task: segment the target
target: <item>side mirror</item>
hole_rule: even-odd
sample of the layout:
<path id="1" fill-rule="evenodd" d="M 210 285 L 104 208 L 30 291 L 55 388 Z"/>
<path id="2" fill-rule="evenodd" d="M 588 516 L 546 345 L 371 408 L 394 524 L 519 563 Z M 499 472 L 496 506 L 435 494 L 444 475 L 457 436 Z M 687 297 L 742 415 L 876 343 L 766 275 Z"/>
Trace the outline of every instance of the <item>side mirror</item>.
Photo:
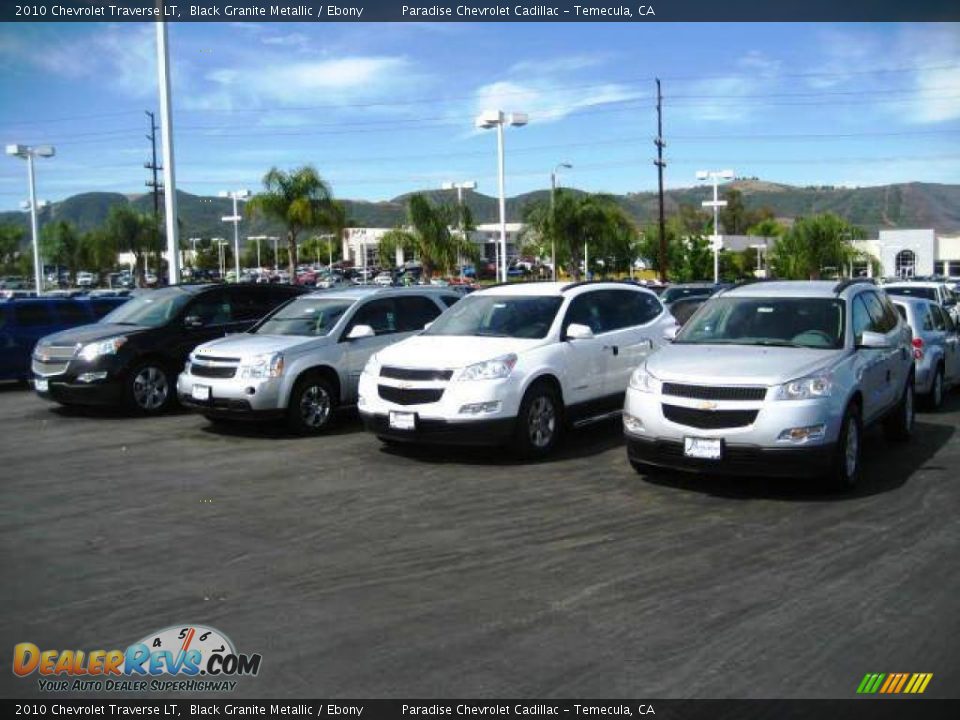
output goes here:
<path id="1" fill-rule="evenodd" d="M 347 340 L 356 340 L 366 338 L 375 337 L 375 331 L 371 326 L 362 324 L 357 324 L 350 330 L 346 337 Z"/>
<path id="2" fill-rule="evenodd" d="M 874 349 L 888 349 L 890 346 L 884 334 L 871 331 L 864 331 L 857 345 L 857 348 Z"/>
<path id="3" fill-rule="evenodd" d="M 430 321 L 425 324 L 423 329 L 426 330 L 430 328 L 433 324 L 433 321 Z"/>
<path id="4" fill-rule="evenodd" d="M 680 329 L 680 325 L 678 324 L 665 328 L 663 335 L 663 339 L 668 342 L 673 342 L 678 334 Z"/>
<path id="5" fill-rule="evenodd" d="M 581 340 L 592 339 L 594 336 L 592 329 L 586 325 L 575 323 L 571 323 L 566 330 L 565 339 L 568 340 Z"/>

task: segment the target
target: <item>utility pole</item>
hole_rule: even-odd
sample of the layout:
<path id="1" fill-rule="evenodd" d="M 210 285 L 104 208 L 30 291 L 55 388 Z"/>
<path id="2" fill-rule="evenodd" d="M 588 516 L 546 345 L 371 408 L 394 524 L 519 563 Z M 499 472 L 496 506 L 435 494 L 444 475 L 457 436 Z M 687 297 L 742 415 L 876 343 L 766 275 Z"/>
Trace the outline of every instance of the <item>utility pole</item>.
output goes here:
<path id="1" fill-rule="evenodd" d="M 157 267 L 161 267 L 160 258 L 162 254 L 159 243 L 160 193 L 163 187 L 158 178 L 158 173 L 162 168 L 157 161 L 157 138 L 156 133 L 158 129 L 153 112 L 145 111 L 145 115 L 149 118 L 150 132 L 146 137 L 151 142 L 151 160 L 144 164 L 145 168 L 151 171 L 153 177 L 144 184 L 151 189 L 153 200 L 153 248 L 157 255 Z"/>
<path id="2" fill-rule="evenodd" d="M 660 282 L 666 282 L 668 265 L 667 248 L 667 241 L 665 231 L 663 173 L 666 163 L 663 159 L 663 151 L 664 145 L 662 129 L 662 100 L 660 79 L 656 77 L 657 93 L 657 136 L 654 142 L 657 148 L 657 158 L 654 162 L 658 169 L 659 205 L 659 222 Z"/>
<path id="3" fill-rule="evenodd" d="M 168 258 L 168 285 L 177 284 L 181 282 L 179 248 L 179 234 L 175 174 L 174 160 L 172 106 L 170 98 L 170 68 L 167 44 L 168 39 L 166 22 L 160 19 L 156 23 L 158 83 L 160 101 L 159 105 L 163 146 L 164 193 L 165 205 L 166 234 Z M 163 4 L 164 0 L 157 0 L 161 19 L 164 10 Z"/>

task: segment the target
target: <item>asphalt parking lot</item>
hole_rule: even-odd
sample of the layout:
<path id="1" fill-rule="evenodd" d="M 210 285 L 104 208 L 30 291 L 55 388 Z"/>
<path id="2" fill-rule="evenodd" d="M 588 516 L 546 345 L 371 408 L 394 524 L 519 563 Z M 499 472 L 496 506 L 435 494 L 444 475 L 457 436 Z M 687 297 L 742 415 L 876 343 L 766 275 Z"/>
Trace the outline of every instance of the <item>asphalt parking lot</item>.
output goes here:
<path id="1" fill-rule="evenodd" d="M 215 429 L 191 413 L 141 420 L 110 412 L 59 409 L 16 387 L 0 388 L 0 607 L 0 694 L 5 697 L 38 695 L 36 679 L 18 680 L 11 672 L 12 645 L 29 640 L 43 648 L 121 648 L 157 629 L 180 623 L 208 623 L 230 636 L 240 651 L 263 654 L 260 676 L 242 680 L 233 697 L 552 697 L 851 697 L 866 672 L 933 672 L 927 697 L 960 696 L 960 393 L 953 393 L 941 413 L 920 415 L 910 447 L 887 446 L 878 430 L 866 439 L 865 485 L 853 494 L 836 494 L 804 482 L 723 479 L 670 475 L 642 479 L 627 464 L 617 422 L 571 434 L 554 460 L 526 465 L 491 450 L 386 450 L 349 415 L 333 433 L 319 439 L 296 438 L 262 425 Z"/>

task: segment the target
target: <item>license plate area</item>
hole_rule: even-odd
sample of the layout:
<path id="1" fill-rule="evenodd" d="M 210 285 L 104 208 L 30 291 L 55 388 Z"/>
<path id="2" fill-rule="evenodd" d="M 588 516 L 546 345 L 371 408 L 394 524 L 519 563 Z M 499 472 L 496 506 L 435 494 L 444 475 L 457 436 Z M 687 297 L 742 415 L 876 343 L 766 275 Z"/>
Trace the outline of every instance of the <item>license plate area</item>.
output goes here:
<path id="1" fill-rule="evenodd" d="M 49 388 L 48 379 L 35 379 L 34 383 L 36 391 L 43 392 L 48 392 Z"/>
<path id="2" fill-rule="evenodd" d="M 389 427 L 392 429 L 408 431 L 412 431 L 416 429 L 416 413 L 404 412 L 390 411 L 389 416 Z"/>
<path id="3" fill-rule="evenodd" d="M 710 460 L 720 460 L 722 456 L 722 439 L 708 438 L 684 437 L 684 455 L 690 458 Z"/>
<path id="4" fill-rule="evenodd" d="M 191 394 L 194 400 L 206 402 L 210 400 L 211 394 L 211 386 L 193 384 Z"/>

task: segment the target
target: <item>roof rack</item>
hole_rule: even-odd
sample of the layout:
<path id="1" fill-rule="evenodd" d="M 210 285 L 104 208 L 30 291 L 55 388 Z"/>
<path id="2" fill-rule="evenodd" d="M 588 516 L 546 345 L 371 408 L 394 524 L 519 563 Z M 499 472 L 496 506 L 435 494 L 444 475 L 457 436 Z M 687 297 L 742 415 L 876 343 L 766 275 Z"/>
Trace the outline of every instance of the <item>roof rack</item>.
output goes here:
<path id="1" fill-rule="evenodd" d="M 867 284 L 876 285 L 875 281 L 871 278 L 849 278 L 842 280 L 835 285 L 833 289 L 834 294 L 838 295 L 851 286 L 858 284 Z"/>

